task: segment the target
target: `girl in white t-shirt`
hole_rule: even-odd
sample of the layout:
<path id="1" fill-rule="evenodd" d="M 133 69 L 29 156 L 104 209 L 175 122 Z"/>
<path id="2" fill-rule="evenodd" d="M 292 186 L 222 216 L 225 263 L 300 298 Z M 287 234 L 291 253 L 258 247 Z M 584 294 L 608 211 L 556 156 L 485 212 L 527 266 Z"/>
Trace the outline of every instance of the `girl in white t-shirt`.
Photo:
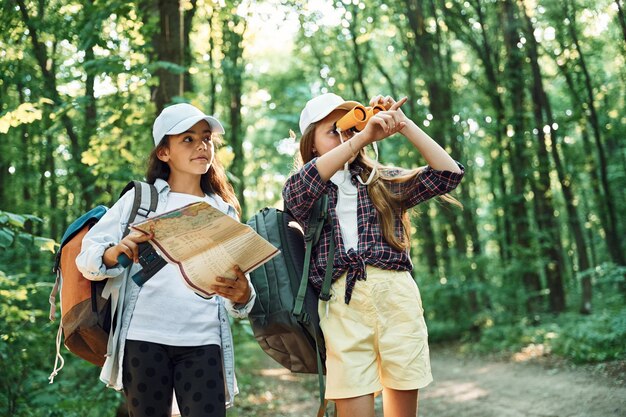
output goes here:
<path id="1" fill-rule="evenodd" d="M 137 264 L 139 244 L 152 238 L 134 231 L 123 237 L 127 219 L 134 197 L 131 191 L 125 194 L 89 232 L 84 239 L 81 253 L 77 259 L 77 265 L 83 274 L 95 280 L 110 278 L 116 314 L 109 342 L 109 352 L 100 378 L 109 386 L 124 391 L 130 415 L 134 417 L 171 415 L 174 392 L 180 409 L 185 416 L 225 416 L 225 410 L 237 392 L 234 376 L 234 362 L 230 329 L 226 311 L 237 317 L 246 316 L 254 301 L 254 291 L 246 276 L 236 267 L 236 280 L 218 279 L 219 283 L 211 289 L 219 296 L 208 299 L 200 297 L 186 287 L 178 269 L 169 263 L 139 288 L 129 277 L 136 267 L 126 272 L 117 262 L 122 253 Z M 164 109 L 154 122 L 153 135 L 155 146 L 148 161 L 147 182 L 155 186 L 158 196 L 157 214 L 175 209 L 196 201 L 205 201 L 232 217 L 238 218 L 239 204 L 222 166 L 215 157 L 215 146 L 224 130 L 219 121 L 189 104 L 177 104 Z"/>

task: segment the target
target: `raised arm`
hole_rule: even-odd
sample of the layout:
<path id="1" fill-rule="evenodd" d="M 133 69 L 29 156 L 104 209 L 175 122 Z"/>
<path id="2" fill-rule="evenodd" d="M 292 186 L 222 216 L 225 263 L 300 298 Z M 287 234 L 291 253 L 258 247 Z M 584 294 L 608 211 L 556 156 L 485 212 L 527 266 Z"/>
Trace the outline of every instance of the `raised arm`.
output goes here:
<path id="1" fill-rule="evenodd" d="M 334 174 L 344 166 L 346 162 L 353 160 L 362 148 L 372 143 L 386 138 L 400 131 L 406 127 L 406 117 L 399 109 L 406 101 L 406 97 L 392 104 L 389 110 L 380 112 L 371 117 L 365 128 L 350 139 L 322 155 L 317 159 L 316 164 L 320 176 L 324 181 L 328 181 Z"/>
<path id="2" fill-rule="evenodd" d="M 405 115 L 398 105 L 397 111 L 401 116 L 401 120 L 405 123 L 405 127 L 399 132 L 406 137 L 421 154 L 431 168 L 442 171 L 449 171 L 455 173 L 461 173 L 462 171 L 458 165 L 446 151 L 414 122 Z M 375 97 L 371 100 L 370 105 L 380 104 L 389 105 L 393 105 L 406 102 L 406 98 L 401 100 L 397 103 L 391 96 L 384 97 L 380 95 Z"/>

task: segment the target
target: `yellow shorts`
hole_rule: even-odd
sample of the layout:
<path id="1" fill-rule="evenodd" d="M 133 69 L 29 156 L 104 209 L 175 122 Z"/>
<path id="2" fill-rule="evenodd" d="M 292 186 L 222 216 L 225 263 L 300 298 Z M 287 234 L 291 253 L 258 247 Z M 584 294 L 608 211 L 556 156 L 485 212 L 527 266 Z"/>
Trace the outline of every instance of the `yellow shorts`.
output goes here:
<path id="1" fill-rule="evenodd" d="M 411 390 L 423 388 L 432 381 L 429 353 L 427 329 L 424 319 L 421 298 L 418 288 L 410 273 L 405 271 L 389 271 L 367 266 L 367 280 L 356 282 L 350 304 L 345 304 L 345 274 L 332 284 L 330 301 L 319 303 L 320 325 L 325 338 L 327 358 L 326 399 L 350 398 L 380 392 L 384 387 L 399 390 Z"/>

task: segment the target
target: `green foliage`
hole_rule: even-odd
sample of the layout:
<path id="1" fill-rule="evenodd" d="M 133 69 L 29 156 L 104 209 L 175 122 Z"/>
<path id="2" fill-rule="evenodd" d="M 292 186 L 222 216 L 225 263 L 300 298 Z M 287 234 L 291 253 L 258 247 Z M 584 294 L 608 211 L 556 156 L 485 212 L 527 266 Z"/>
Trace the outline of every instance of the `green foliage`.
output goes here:
<path id="1" fill-rule="evenodd" d="M 609 290 L 607 296 L 612 297 L 620 297 L 619 292 L 612 292 L 611 289 L 624 284 L 626 281 L 626 266 L 620 266 L 610 262 L 605 262 L 587 270 L 579 272 L 577 276 L 578 281 L 588 278 L 592 279 L 594 284 L 598 286 L 602 290 Z"/>
<path id="2" fill-rule="evenodd" d="M 459 340 L 460 336 L 467 331 L 467 327 L 453 320 L 432 320 L 428 322 L 428 334 L 430 343 L 442 343 L 453 342 Z"/>
<path id="3" fill-rule="evenodd" d="M 560 330 L 556 338 L 548 340 L 554 354 L 568 358 L 578 363 L 589 362 L 598 362 L 626 358 L 626 312 L 626 308 L 607 310 L 591 316 L 583 316 L 572 314 L 559 318 Z"/>
<path id="4" fill-rule="evenodd" d="M 35 223 L 39 223 L 43 220 L 33 215 L 20 215 L 0 210 L 0 248 L 7 249 L 11 247 L 14 243 L 21 242 L 22 244 L 29 243 L 37 247 L 41 250 L 46 250 L 52 252 L 55 250 L 55 242 L 51 239 L 41 237 L 22 232 L 25 228 L 28 222 Z"/>
<path id="5" fill-rule="evenodd" d="M 99 369 L 73 357 L 62 345 L 60 350 L 65 358 L 65 366 L 52 385 L 48 382 L 48 377 L 53 368 L 56 350 L 55 345 L 58 323 L 49 321 L 48 314 L 48 298 L 54 279 L 50 271 L 52 263 L 49 251 L 55 246 L 52 240 L 33 235 L 25 231 L 30 222 L 41 222 L 36 216 L 0 212 L 0 236 L 8 236 L 0 252 L 0 367 L 3 373 L 0 383 L 0 413 L 12 417 L 68 416 L 77 417 L 112 417 L 120 401 L 119 395 L 110 390 L 106 390 L 98 381 Z M 28 262 L 17 262 L 19 258 Z"/>
<path id="6" fill-rule="evenodd" d="M 576 363 L 582 363 L 606 361 L 626 358 L 626 346 L 623 342 L 626 338 L 626 308 L 619 306 L 614 306 L 594 314 L 585 316 L 572 312 L 556 316 L 538 316 L 531 319 L 525 318 L 513 323 L 507 323 L 500 321 L 490 320 L 488 325 L 481 327 L 480 332 L 477 336 L 468 334 L 465 338 L 465 345 L 468 350 L 478 352 L 519 352 L 529 346 L 542 346 L 543 351 L 568 359 Z"/>

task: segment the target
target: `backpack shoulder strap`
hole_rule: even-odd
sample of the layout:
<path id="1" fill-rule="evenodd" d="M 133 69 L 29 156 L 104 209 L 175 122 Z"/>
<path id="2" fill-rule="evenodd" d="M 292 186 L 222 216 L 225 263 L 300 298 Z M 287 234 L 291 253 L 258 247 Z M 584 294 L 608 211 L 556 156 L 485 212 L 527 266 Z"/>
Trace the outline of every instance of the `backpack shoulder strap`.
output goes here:
<path id="1" fill-rule="evenodd" d="M 324 194 L 313 205 L 308 221 L 307 230 L 304 237 L 306 248 L 304 260 L 303 270 L 297 295 L 294 304 L 293 314 L 303 323 L 308 323 L 310 319 L 304 309 L 304 299 L 306 294 L 312 251 L 313 246 L 318 243 L 323 229 L 326 224 L 330 224 L 331 232 L 328 260 L 324 280 L 319 298 L 327 302 L 330 298 L 330 290 L 332 279 L 335 247 L 334 236 L 334 226 L 331 217 L 328 212 L 328 195 Z M 324 374 L 318 335 L 314 334 L 315 338 L 316 357 L 318 370 L 318 381 L 320 401 L 320 405 L 317 413 L 317 417 L 327 416 L 326 410 L 328 402 L 324 397 L 325 387 Z"/>
<path id="2" fill-rule="evenodd" d="M 326 220 L 329 218 L 328 213 L 328 194 L 323 194 L 313 205 L 309 216 L 305 238 L 305 242 L 310 242 L 314 245 L 318 242 Z"/>
<path id="3" fill-rule="evenodd" d="M 326 271 L 319 298 L 324 301 L 330 300 L 330 290 L 332 279 L 335 251 L 334 226 L 332 219 L 328 212 L 329 203 L 327 194 L 323 194 L 316 202 L 312 211 L 309 226 L 309 230 L 312 235 L 312 247 L 318 242 L 323 228 L 325 224 L 329 224 L 331 228 L 331 234 Z M 307 277 L 309 268 L 311 253 L 307 258 L 305 258 Z"/>
<path id="4" fill-rule="evenodd" d="M 156 209 L 158 204 L 158 194 L 155 185 L 140 181 L 131 181 L 126 186 L 121 193 L 120 197 L 130 190 L 134 188 L 135 192 L 133 203 L 128 221 L 128 225 L 134 223 L 137 217 L 147 218 L 149 214 L 157 210 Z M 125 236 L 129 233 L 130 229 L 127 227 L 123 236 Z"/>
<path id="5" fill-rule="evenodd" d="M 307 287 L 309 274 L 312 249 L 319 240 L 324 225 L 328 222 L 331 226 L 331 238 L 329 254 L 326 272 L 320 295 L 320 299 L 327 301 L 330 296 L 330 290 L 334 260 L 334 252 L 335 248 L 334 239 L 334 233 L 332 220 L 328 214 L 328 195 L 324 194 L 315 202 L 310 213 L 309 220 L 305 237 L 305 252 L 303 268 L 300 284 L 294 306 L 293 314 L 302 318 L 303 321 L 307 321 L 307 317 L 300 317 L 303 313 L 303 305 Z"/>

